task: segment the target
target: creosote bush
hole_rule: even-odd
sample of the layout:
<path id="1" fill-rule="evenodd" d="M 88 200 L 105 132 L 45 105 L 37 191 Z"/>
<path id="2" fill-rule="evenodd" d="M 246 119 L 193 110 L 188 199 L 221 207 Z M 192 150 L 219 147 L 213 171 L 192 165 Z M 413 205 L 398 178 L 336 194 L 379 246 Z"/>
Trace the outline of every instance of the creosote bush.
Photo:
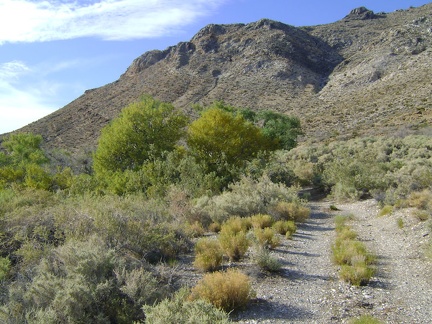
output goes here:
<path id="1" fill-rule="evenodd" d="M 192 288 L 190 297 L 189 299 L 193 301 L 201 299 L 209 302 L 219 309 L 222 309 L 227 312 L 237 309 L 245 307 L 251 299 L 255 297 L 255 295 L 252 289 L 249 277 L 238 270 L 229 269 L 225 272 L 217 272 L 204 275 L 203 279 L 198 282 L 196 286 Z"/>

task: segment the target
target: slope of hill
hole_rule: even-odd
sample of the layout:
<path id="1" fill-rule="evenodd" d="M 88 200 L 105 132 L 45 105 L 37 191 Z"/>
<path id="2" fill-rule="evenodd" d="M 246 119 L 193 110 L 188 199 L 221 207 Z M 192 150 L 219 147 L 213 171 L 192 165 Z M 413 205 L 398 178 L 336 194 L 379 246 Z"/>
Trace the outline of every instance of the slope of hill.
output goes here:
<path id="1" fill-rule="evenodd" d="M 101 128 L 118 115 L 123 107 L 136 100 L 143 94 L 150 94 L 161 100 L 171 102 L 177 107 L 187 110 L 195 103 L 206 105 L 216 100 L 222 100 L 232 105 L 256 110 L 271 109 L 300 117 L 305 131 L 304 140 L 317 141 L 334 138 L 344 138 L 367 134 L 392 134 L 396 132 L 412 132 L 427 127 L 432 120 L 432 86 L 430 80 L 432 73 L 432 3 L 421 7 L 389 13 L 374 13 L 364 8 L 356 8 L 344 18 L 332 24 L 298 28 L 278 22 L 265 19 L 250 24 L 208 25 L 201 30 L 188 42 L 183 42 L 162 51 L 157 50 L 148 52 L 137 58 L 117 81 L 96 89 L 87 90 L 83 95 L 52 114 L 21 129 L 43 135 L 47 146 L 76 151 L 94 147 Z"/>

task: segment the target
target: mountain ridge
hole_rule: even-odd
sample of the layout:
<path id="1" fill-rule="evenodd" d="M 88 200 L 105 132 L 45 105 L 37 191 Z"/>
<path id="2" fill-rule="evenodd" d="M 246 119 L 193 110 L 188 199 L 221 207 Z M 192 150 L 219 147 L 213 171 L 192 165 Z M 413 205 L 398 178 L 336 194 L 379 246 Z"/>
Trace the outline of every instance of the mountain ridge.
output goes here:
<path id="1" fill-rule="evenodd" d="M 222 100 L 231 105 L 259 110 L 270 109 L 299 117 L 306 133 L 302 140 L 317 141 L 346 138 L 362 135 L 405 133 L 426 129 L 432 120 L 432 88 L 429 77 L 432 73 L 430 61 L 432 50 L 432 3 L 420 7 L 388 13 L 375 13 L 363 7 L 353 9 L 347 16 L 331 24 L 297 27 L 268 19 L 246 24 L 207 25 L 188 41 L 160 50 L 149 51 L 134 60 L 118 80 L 96 89 L 91 89 L 61 109 L 19 130 L 41 134 L 48 148 L 62 148 L 72 152 L 95 148 L 101 128 L 120 113 L 121 109 L 145 94 L 149 94 L 160 100 L 170 102 L 189 113 L 193 104 L 209 105 L 216 100 Z"/>

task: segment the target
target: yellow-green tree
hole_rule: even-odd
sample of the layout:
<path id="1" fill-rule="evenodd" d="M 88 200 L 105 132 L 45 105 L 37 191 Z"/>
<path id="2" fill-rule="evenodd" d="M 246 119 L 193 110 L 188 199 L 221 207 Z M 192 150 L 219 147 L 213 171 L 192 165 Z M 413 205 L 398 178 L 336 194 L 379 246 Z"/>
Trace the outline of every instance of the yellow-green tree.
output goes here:
<path id="1" fill-rule="evenodd" d="M 222 109 L 217 106 L 213 106 L 203 112 L 201 116 L 190 125 L 188 129 L 187 144 L 193 155 L 200 161 L 202 161 L 207 165 L 208 171 L 214 171 L 221 176 L 226 176 L 229 170 L 240 169 L 244 167 L 246 162 L 257 156 L 259 152 L 276 149 L 277 142 L 265 136 L 260 128 L 245 119 L 242 115 Z"/>
<path id="2" fill-rule="evenodd" d="M 94 156 L 94 169 L 97 174 L 103 174 L 106 172 L 122 172 L 126 170 L 139 170 L 142 166 L 150 157 L 157 158 L 161 156 L 163 152 L 170 151 L 174 149 L 178 141 L 184 133 L 184 128 L 187 124 L 188 120 L 186 116 L 181 112 L 177 110 L 170 103 L 164 103 L 145 95 L 139 102 L 133 103 L 123 109 L 119 117 L 115 119 L 102 130 L 97 149 Z"/>

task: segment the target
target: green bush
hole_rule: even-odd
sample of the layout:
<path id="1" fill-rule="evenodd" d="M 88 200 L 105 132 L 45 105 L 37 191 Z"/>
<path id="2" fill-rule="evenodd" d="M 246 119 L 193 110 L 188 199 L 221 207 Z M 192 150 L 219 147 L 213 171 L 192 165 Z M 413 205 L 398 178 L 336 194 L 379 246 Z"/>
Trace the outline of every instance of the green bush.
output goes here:
<path id="1" fill-rule="evenodd" d="M 199 269 L 205 271 L 212 271 L 216 269 L 221 266 L 223 259 L 223 251 L 219 241 L 211 238 L 203 238 L 198 240 L 195 246 L 195 257 L 194 266 Z"/>
<path id="2" fill-rule="evenodd" d="M 237 270 L 230 269 L 225 272 L 217 272 L 204 275 L 204 276 L 191 291 L 190 300 L 194 301 L 201 299 L 209 302 L 219 309 L 222 309 L 227 312 L 241 308 L 247 305 L 250 299 L 254 297 L 254 293 L 251 286 L 250 279 L 244 274 Z"/>
<path id="3" fill-rule="evenodd" d="M 179 291 L 170 299 L 165 299 L 159 303 L 152 306 L 146 304 L 143 308 L 146 318 L 145 323 L 150 324 L 176 324 L 180 323 L 201 324 L 226 324 L 231 323 L 228 314 L 218 308 L 207 301 L 199 299 L 192 301 L 187 300 L 188 296 L 190 292 L 184 288 Z"/>

